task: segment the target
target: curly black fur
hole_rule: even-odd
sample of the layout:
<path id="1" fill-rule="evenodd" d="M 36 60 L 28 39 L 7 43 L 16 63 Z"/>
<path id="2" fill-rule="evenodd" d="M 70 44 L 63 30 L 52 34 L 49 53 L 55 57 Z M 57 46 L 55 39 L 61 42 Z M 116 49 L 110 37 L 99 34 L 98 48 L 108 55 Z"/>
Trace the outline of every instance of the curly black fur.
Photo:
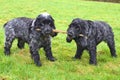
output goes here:
<path id="1" fill-rule="evenodd" d="M 37 66 L 41 66 L 40 58 L 39 55 L 38 50 L 43 47 L 45 51 L 46 55 L 47 58 L 51 61 L 55 61 L 55 59 L 52 54 L 51 47 L 51 36 L 53 37 L 57 35 L 57 33 L 55 33 L 51 30 L 55 29 L 54 20 L 51 15 L 47 14 L 49 13 L 44 13 L 39 15 L 38 15 L 36 19 L 34 19 L 23 17 L 13 19 L 4 24 L 5 32 L 5 36 L 6 36 L 5 40 L 5 44 L 4 51 L 5 55 L 10 55 L 10 49 L 12 45 L 13 40 L 16 38 L 18 39 L 18 44 L 17 44 L 20 49 L 24 48 L 24 44 L 27 43 L 29 44 L 30 50 L 31 55 L 33 60 L 34 60 L 34 62 Z M 36 29 L 41 29 L 39 30 Z"/>
<path id="2" fill-rule="evenodd" d="M 73 20 L 69 26 L 68 30 L 67 31 L 67 39 L 66 37 L 67 42 L 71 42 L 73 38 L 73 40 L 75 40 L 77 47 L 76 53 L 74 57 L 75 58 L 80 59 L 82 55 L 83 50 L 85 50 L 85 49 L 89 51 L 90 58 L 89 63 L 92 64 L 97 64 L 96 55 L 96 47 L 101 41 L 105 41 L 107 44 L 110 50 L 111 54 L 111 56 L 116 57 L 117 55 L 116 56 L 115 44 L 114 39 L 114 35 L 110 26 L 104 22 L 100 21 L 96 21 L 84 20 L 77 18 Z M 85 35 L 83 36 L 79 36 L 79 34 Z M 86 37 L 87 35 L 87 39 Z"/>

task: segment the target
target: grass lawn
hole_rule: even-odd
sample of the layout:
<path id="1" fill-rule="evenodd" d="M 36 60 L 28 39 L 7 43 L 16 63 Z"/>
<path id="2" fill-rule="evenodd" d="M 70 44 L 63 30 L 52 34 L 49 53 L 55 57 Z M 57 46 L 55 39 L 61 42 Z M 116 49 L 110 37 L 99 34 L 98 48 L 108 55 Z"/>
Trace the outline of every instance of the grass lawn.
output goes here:
<path id="1" fill-rule="evenodd" d="M 115 3 L 111 3 L 95 2 L 91 1 L 71 0 L 41 0 L 0 0 L 0 80 L 120 80 L 120 4 Z M 73 18 L 79 17 L 84 19 L 97 20 L 102 20 L 108 23 L 112 26 L 114 32 L 115 38 L 116 47 L 116 51 L 118 55 L 118 58 L 111 58 L 109 50 L 107 46 L 104 42 L 98 45 L 97 50 L 97 55 L 98 65 L 96 66 L 89 65 L 89 54 L 85 50 L 81 60 L 72 60 L 72 58 L 75 54 L 76 46 L 73 40 L 71 44 L 67 43 L 66 42 L 66 35 L 64 34 L 58 34 L 58 36 L 52 39 L 52 48 L 53 54 L 57 59 L 57 61 L 53 62 L 48 61 L 46 58 L 42 49 L 39 52 L 41 57 L 42 67 L 37 67 L 33 62 L 30 57 L 29 49 L 27 43 L 24 49 L 21 50 L 17 48 L 17 41 L 14 41 L 13 45 L 11 49 L 11 55 L 9 56 L 5 56 L 3 52 L 4 44 L 4 33 L 3 24 L 7 21 L 13 18 L 24 16 L 32 18 L 34 18 L 42 12 L 47 12 L 51 14 L 55 20 L 55 22 L 57 29 L 65 31 L 68 27 Z"/>

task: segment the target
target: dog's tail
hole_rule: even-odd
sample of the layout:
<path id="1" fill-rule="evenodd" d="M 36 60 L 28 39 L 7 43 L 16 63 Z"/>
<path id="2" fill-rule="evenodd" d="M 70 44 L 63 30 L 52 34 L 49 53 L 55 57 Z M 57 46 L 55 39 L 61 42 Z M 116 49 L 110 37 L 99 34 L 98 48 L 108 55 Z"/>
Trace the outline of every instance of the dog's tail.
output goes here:
<path id="1" fill-rule="evenodd" d="M 8 22 L 6 22 L 3 26 L 4 29 L 5 27 L 6 26 Z"/>

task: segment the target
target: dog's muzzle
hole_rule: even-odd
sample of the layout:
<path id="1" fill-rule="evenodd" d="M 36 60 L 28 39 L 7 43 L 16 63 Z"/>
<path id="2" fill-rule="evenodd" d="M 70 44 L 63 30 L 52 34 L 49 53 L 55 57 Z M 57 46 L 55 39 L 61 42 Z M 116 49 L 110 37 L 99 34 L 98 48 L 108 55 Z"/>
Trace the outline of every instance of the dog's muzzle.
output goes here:
<path id="1" fill-rule="evenodd" d="M 46 28 L 42 30 L 42 33 L 45 35 L 50 35 L 52 33 L 52 29 L 50 28 Z"/>
<path id="2" fill-rule="evenodd" d="M 67 36 L 71 38 L 75 38 L 75 35 L 73 31 L 71 30 L 67 32 Z"/>
<path id="3" fill-rule="evenodd" d="M 43 33 L 47 34 L 51 34 L 53 32 L 51 30 L 47 30 Z"/>
<path id="4" fill-rule="evenodd" d="M 68 32 L 67 35 L 71 37 L 73 36 L 73 32 Z"/>
<path id="5" fill-rule="evenodd" d="M 67 36 L 66 40 L 67 42 L 71 42 L 74 37 L 74 33 L 70 30 L 68 31 L 67 32 Z"/>

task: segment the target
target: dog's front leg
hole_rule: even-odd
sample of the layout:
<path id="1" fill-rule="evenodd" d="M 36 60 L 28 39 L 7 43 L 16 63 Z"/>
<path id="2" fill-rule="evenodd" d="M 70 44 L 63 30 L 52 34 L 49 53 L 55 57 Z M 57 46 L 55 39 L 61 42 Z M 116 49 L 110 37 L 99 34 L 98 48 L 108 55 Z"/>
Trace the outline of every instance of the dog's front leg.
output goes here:
<path id="1" fill-rule="evenodd" d="M 53 57 L 50 44 L 49 44 L 45 46 L 44 45 L 44 50 L 47 58 L 49 59 L 47 60 L 54 61 L 57 59 Z"/>
<path id="2" fill-rule="evenodd" d="M 96 52 L 96 46 L 94 42 L 92 43 L 91 43 L 88 49 L 90 57 L 89 63 L 92 64 L 97 65 Z"/>
<path id="3" fill-rule="evenodd" d="M 76 59 L 81 59 L 82 54 L 84 49 L 77 44 L 77 48 L 76 53 L 74 57 Z"/>
<path id="4" fill-rule="evenodd" d="M 39 50 L 39 46 L 36 40 L 32 40 L 30 44 L 30 50 L 31 56 L 34 61 L 34 62 L 37 66 L 41 66 L 43 64 L 41 64 L 39 55 L 38 50 Z"/>

